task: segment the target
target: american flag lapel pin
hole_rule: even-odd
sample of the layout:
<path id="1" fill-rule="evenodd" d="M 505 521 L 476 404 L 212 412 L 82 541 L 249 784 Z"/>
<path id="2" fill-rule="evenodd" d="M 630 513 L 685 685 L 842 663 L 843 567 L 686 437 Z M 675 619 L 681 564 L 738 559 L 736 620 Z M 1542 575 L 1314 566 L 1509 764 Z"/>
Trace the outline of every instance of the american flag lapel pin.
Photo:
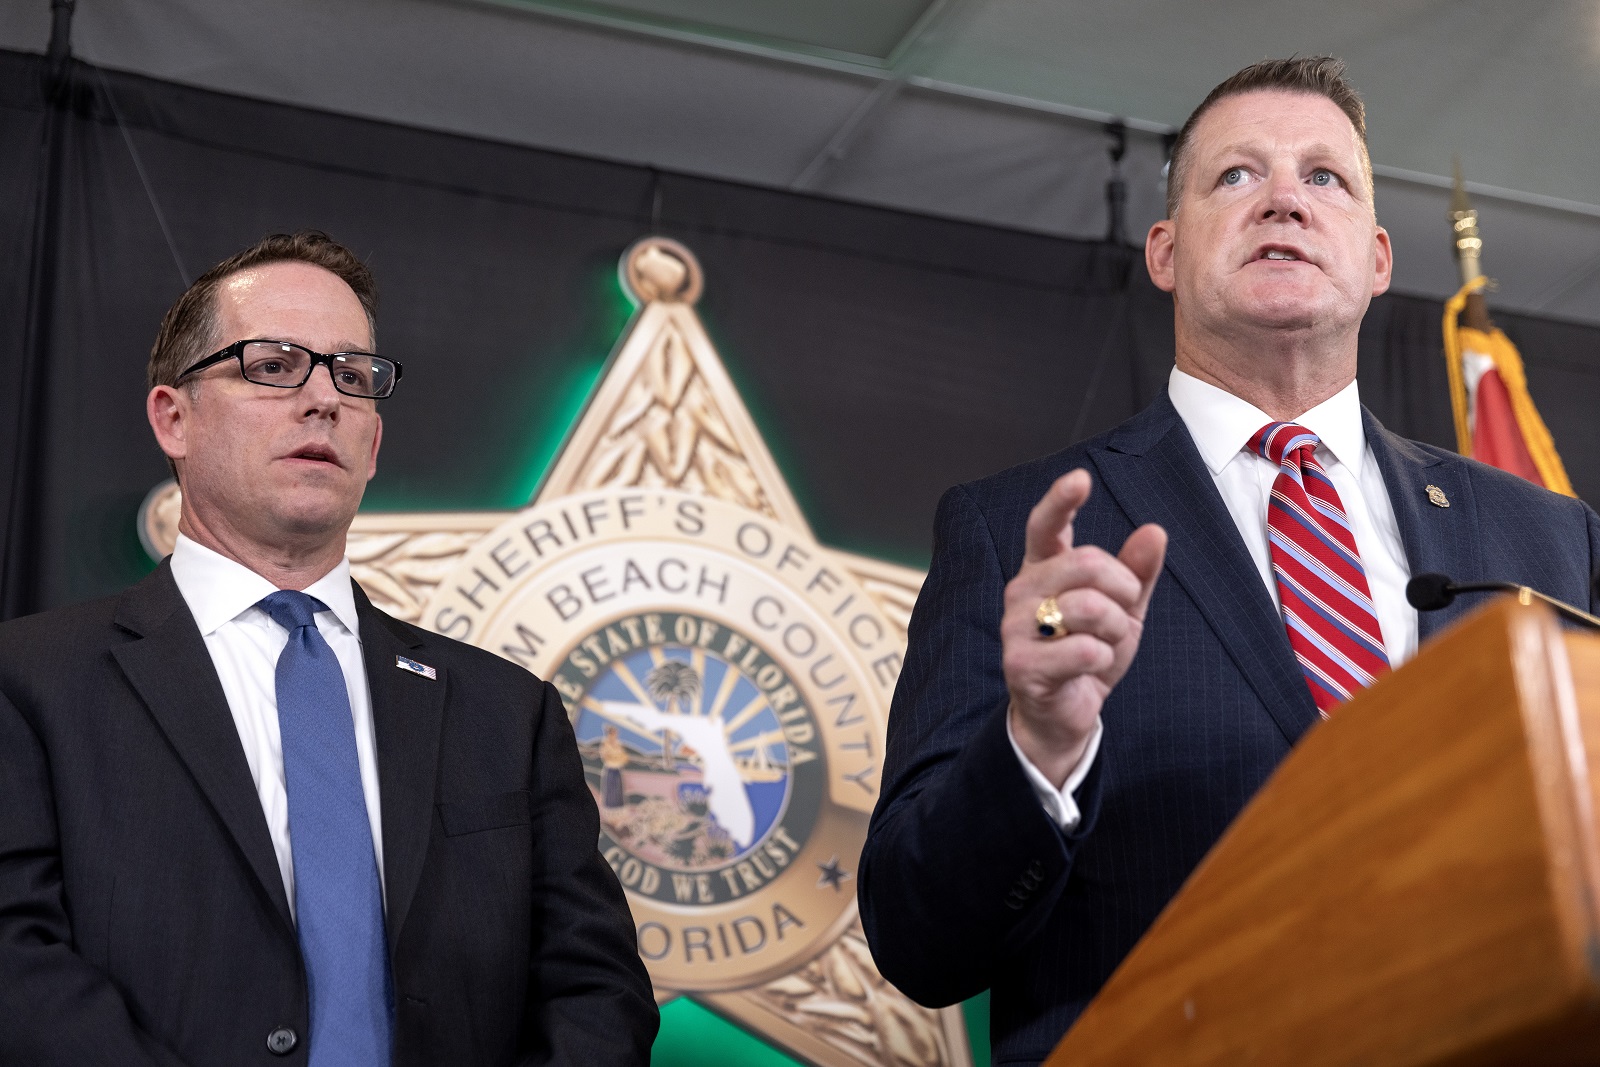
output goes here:
<path id="1" fill-rule="evenodd" d="M 437 680 L 437 669 L 404 656 L 396 655 L 396 667 L 420 675 L 431 680 Z"/>

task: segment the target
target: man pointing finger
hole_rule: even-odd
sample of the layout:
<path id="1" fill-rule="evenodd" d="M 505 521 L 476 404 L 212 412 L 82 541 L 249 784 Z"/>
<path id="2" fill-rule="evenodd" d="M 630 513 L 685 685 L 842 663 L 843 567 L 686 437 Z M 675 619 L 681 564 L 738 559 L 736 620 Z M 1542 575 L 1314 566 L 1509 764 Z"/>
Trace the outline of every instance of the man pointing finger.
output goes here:
<path id="1" fill-rule="evenodd" d="M 1146 410 L 1105 435 L 946 493 L 938 508 L 932 566 L 910 622 L 908 653 L 892 707 L 882 786 L 861 862 L 859 893 L 864 930 L 883 974 L 920 1003 L 939 1007 L 990 989 L 994 1061 L 1023 1065 L 1045 1057 L 1247 801 L 1302 735 L 1473 604 L 1419 618 L 1403 596 L 1413 571 L 1516 582 L 1568 601 L 1593 604 L 1589 578 L 1600 561 L 1600 520 L 1589 507 L 1496 470 L 1390 434 L 1361 405 L 1355 380 L 1358 330 L 1371 298 L 1388 288 L 1393 252 L 1375 213 L 1363 107 L 1337 60 L 1321 57 L 1255 63 L 1216 86 L 1179 132 L 1172 151 L 1167 216 L 1147 234 L 1146 263 L 1154 284 L 1172 294 L 1176 345 L 1168 389 Z"/>
<path id="2" fill-rule="evenodd" d="M 1072 546 L 1072 520 L 1091 494 L 1088 472 L 1077 468 L 1058 479 L 1031 512 L 1026 527 L 1026 550 L 1021 569 L 1007 586 L 1001 632 L 1005 680 L 1011 697 L 1008 725 L 1020 756 L 1057 792 L 1098 738 L 1101 705 L 1133 661 L 1150 598 L 1165 555 L 1166 533 L 1153 523 L 1133 532 L 1116 558 L 1095 545 Z"/>

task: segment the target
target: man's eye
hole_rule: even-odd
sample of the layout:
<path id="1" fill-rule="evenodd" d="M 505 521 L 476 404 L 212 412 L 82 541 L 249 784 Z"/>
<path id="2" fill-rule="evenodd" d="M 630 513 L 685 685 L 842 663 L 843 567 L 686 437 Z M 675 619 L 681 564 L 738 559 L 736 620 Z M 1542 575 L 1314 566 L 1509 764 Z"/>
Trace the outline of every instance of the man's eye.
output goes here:
<path id="1" fill-rule="evenodd" d="M 1242 184 L 1246 176 L 1246 172 L 1241 167 L 1233 167 L 1224 172 L 1221 179 L 1222 185 L 1231 186 Z"/>
<path id="2" fill-rule="evenodd" d="M 1328 170 L 1320 168 L 1313 172 L 1311 179 L 1312 184 L 1324 187 L 1330 187 L 1339 184 L 1339 178 L 1332 172 Z"/>

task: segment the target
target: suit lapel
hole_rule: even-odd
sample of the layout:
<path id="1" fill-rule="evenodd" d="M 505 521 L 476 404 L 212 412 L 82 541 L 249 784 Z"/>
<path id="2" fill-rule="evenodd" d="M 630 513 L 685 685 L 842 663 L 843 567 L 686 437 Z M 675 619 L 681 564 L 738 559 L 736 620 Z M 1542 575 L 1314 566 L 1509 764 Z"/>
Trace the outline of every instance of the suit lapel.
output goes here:
<path id="1" fill-rule="evenodd" d="M 220 682 L 201 634 L 171 575 L 169 563 L 163 562 L 154 573 L 127 591 L 118 606 L 115 623 L 141 639 L 112 648 L 113 657 L 220 818 L 292 937 L 294 932 L 287 897 L 262 807 Z"/>
<path id="2" fill-rule="evenodd" d="M 439 750 L 445 699 L 449 682 L 445 669 L 439 666 L 434 680 L 397 667 L 396 656 L 407 656 L 422 644 L 415 632 L 374 608 L 357 584 L 356 593 L 364 661 L 371 695 L 381 803 L 388 939 L 392 956 L 418 884 L 431 835 L 437 783 Z"/>
<path id="3" fill-rule="evenodd" d="M 1317 719 L 1317 712 L 1286 635 L 1284 624 L 1235 525 L 1178 412 L 1164 393 L 1146 411 L 1113 434 L 1105 447 L 1090 452 L 1105 487 L 1136 526 L 1150 521 L 1162 525 L 1170 534 L 1165 568 L 1189 596 L 1291 744 Z"/>
<path id="4" fill-rule="evenodd" d="M 1476 504 L 1466 463 L 1449 463 L 1385 429 L 1366 408 L 1362 410 L 1368 444 L 1377 460 L 1396 518 L 1410 574 L 1439 573 L 1464 581 L 1484 577 L 1481 549 L 1476 535 Z M 1419 645 L 1477 605 L 1469 598 L 1458 598 L 1449 608 L 1431 612 L 1419 612 Z M 1441 507 L 1430 500 L 1429 486 L 1440 490 L 1449 507 Z"/>

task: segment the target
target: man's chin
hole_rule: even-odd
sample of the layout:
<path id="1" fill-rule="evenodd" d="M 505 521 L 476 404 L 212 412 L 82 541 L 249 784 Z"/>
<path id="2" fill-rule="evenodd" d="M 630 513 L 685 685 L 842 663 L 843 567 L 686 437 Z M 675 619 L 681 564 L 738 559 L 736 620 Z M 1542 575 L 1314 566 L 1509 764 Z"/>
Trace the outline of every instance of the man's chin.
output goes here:
<path id="1" fill-rule="evenodd" d="M 1299 332 L 1314 328 L 1319 320 L 1315 314 L 1309 313 L 1305 306 L 1258 310 L 1252 314 L 1241 316 L 1242 322 L 1259 332 Z"/>
<path id="2" fill-rule="evenodd" d="M 1350 299 L 1321 275 L 1298 277 L 1288 277 L 1235 290 L 1228 301 L 1230 313 L 1235 319 L 1261 329 L 1280 330 L 1301 330 L 1317 327 L 1335 327 L 1347 324 L 1359 324 L 1366 311 L 1366 304 Z"/>
<path id="3" fill-rule="evenodd" d="M 1325 294 L 1297 287 L 1293 289 L 1285 288 L 1266 293 L 1248 294 L 1234 309 L 1234 318 L 1241 324 L 1257 330 L 1276 331 L 1295 331 L 1309 329 L 1330 318 Z"/>
<path id="4" fill-rule="evenodd" d="M 301 493 L 295 499 L 281 501 L 275 517 L 275 524 L 287 538 L 303 542 L 322 541 L 343 538 L 357 511 L 359 499 L 352 501 L 345 497 L 328 494 Z"/>

